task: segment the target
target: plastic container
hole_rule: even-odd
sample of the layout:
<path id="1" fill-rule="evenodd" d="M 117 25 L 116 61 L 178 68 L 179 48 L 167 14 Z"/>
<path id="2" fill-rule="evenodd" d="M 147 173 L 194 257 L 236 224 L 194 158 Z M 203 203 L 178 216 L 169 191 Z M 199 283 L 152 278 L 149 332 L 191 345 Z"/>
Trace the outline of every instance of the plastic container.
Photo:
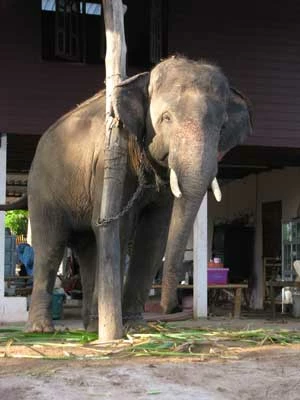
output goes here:
<path id="1" fill-rule="evenodd" d="M 53 320 L 57 320 L 62 319 L 63 310 L 63 306 L 64 298 L 65 297 L 64 293 L 53 293 L 52 298 L 52 318 Z"/>
<path id="2" fill-rule="evenodd" d="M 227 268 L 208 268 L 208 285 L 210 284 L 214 285 L 212 284 L 227 284 L 228 280 L 228 273 L 229 269 Z"/>

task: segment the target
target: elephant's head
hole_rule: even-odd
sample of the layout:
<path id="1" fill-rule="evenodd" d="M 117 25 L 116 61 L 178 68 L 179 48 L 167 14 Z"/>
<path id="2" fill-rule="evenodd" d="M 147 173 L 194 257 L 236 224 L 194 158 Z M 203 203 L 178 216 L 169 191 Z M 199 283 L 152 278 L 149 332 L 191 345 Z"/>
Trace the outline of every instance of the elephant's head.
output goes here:
<path id="1" fill-rule="evenodd" d="M 240 93 L 230 88 L 226 78 L 218 67 L 204 62 L 196 62 L 180 57 L 172 57 L 158 64 L 150 73 L 140 74 L 123 82 L 114 90 L 114 110 L 129 132 L 145 143 L 149 157 L 153 164 L 170 169 L 171 189 L 174 195 L 174 204 L 168 239 L 164 268 L 164 290 L 162 296 L 162 304 L 164 311 L 169 312 L 176 306 L 176 290 L 177 281 L 176 272 L 178 264 L 182 262 L 185 247 L 196 215 L 204 195 L 217 173 L 218 159 L 231 148 L 242 142 L 251 131 L 251 120 L 248 106 Z"/>

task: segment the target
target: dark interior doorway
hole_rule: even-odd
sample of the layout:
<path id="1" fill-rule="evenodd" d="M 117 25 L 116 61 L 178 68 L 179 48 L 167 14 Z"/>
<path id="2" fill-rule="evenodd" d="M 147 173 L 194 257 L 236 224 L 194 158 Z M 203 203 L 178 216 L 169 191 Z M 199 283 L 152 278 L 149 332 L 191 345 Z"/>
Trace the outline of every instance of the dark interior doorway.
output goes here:
<path id="1" fill-rule="evenodd" d="M 222 259 L 226 268 L 229 268 L 229 283 L 240 283 L 244 281 L 249 281 L 251 278 L 253 266 L 254 246 L 254 238 L 255 232 L 253 227 L 238 223 L 234 223 L 230 224 L 221 224 L 214 227 L 213 244 L 213 255 Z"/>
<path id="2" fill-rule="evenodd" d="M 282 205 L 281 201 L 276 201 L 274 202 L 268 202 L 262 204 L 262 218 L 263 240 L 263 257 L 270 257 L 274 258 L 281 257 L 281 234 L 282 212 Z"/>

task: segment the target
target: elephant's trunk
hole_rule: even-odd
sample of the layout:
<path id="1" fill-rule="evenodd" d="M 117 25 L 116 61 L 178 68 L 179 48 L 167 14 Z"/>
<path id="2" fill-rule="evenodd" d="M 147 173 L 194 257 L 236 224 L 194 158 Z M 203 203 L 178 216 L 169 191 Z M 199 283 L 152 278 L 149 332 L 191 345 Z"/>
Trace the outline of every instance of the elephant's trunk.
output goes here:
<path id="1" fill-rule="evenodd" d="M 198 209 L 199 209 L 198 202 L 193 204 L 183 198 L 179 199 L 175 198 L 171 220 L 167 245 L 166 249 L 163 273 L 161 304 L 162 309 L 164 313 L 171 313 L 176 309 L 177 303 L 177 290 L 178 280 L 177 278 L 179 269 L 182 265 L 184 252 Z M 203 195 L 199 202 L 201 205 Z"/>
<path id="2" fill-rule="evenodd" d="M 192 230 L 193 224 L 202 201 L 208 187 L 216 175 L 217 169 L 217 141 L 210 136 L 206 134 L 199 128 L 197 131 L 189 132 L 189 136 L 194 134 L 193 147 L 186 148 L 188 143 L 190 143 L 185 134 L 183 142 L 173 142 L 173 146 L 170 146 L 169 161 L 169 165 L 171 169 L 170 178 L 170 184 L 174 197 L 174 202 L 164 262 L 161 304 L 163 311 L 167 313 L 173 312 L 177 305 L 177 272 L 182 265 L 184 253 L 189 236 Z"/>

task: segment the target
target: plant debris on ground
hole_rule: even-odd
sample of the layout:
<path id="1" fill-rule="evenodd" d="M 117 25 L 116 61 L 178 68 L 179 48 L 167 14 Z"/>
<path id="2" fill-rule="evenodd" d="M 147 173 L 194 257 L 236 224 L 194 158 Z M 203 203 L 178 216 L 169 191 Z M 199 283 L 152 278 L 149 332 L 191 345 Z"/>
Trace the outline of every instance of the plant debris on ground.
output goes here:
<path id="1" fill-rule="evenodd" d="M 149 324 L 147 328 L 139 331 L 129 331 L 124 339 L 103 343 L 99 342 L 97 333 L 91 333 L 84 331 L 72 331 L 56 332 L 52 334 L 26 333 L 19 329 L 0 329 L 0 357 L 19 357 L 64 359 L 77 358 L 104 359 L 122 357 L 144 357 L 148 356 L 163 357 L 199 357 L 204 360 L 212 357 L 231 358 L 236 358 L 235 353 L 237 349 L 275 344 L 279 345 L 300 344 L 300 331 L 262 329 L 237 331 L 221 329 L 198 329 L 180 328 L 167 324 Z"/>

